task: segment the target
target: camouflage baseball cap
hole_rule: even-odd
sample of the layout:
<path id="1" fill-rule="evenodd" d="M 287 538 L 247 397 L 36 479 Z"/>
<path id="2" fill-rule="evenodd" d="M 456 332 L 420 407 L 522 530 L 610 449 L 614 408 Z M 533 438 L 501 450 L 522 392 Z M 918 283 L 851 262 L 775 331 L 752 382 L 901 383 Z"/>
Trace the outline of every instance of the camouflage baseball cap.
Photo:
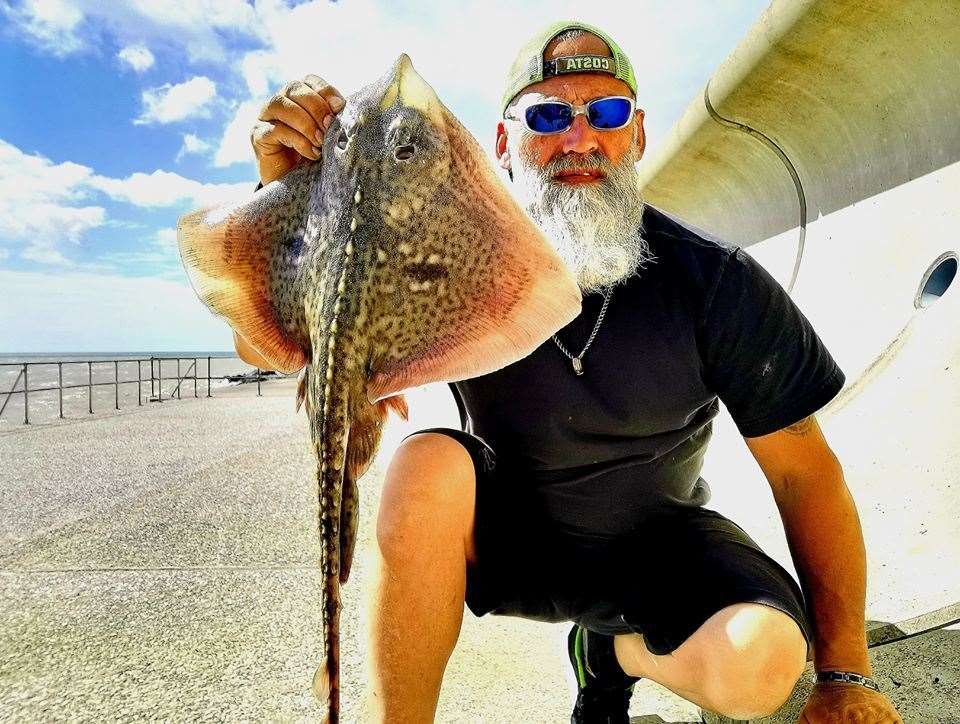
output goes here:
<path id="1" fill-rule="evenodd" d="M 515 59 L 508 74 L 506 88 L 501 101 L 501 116 L 516 95 L 526 87 L 555 75 L 576 72 L 588 72 L 607 73 L 625 82 L 635 96 L 637 88 L 633 69 L 626 55 L 610 36 L 594 26 L 576 21 L 558 21 L 541 30 L 522 47 Z M 582 29 L 597 36 L 607 44 L 612 56 L 581 55 L 567 56 L 544 62 L 543 55 L 548 44 L 559 34 L 568 29 Z"/>

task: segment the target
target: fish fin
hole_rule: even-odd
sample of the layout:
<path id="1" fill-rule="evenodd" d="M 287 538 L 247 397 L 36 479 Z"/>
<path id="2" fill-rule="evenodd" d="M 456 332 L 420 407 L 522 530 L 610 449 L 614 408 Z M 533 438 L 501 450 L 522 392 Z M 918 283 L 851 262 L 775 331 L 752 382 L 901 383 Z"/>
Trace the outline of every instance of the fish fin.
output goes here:
<path id="1" fill-rule="evenodd" d="M 405 421 L 409 421 L 409 410 L 407 402 L 403 395 L 395 395 L 379 401 L 377 404 L 384 405 L 384 411 L 388 408 L 393 410 L 397 414 Z"/>
<path id="2" fill-rule="evenodd" d="M 308 382 L 307 377 L 307 370 L 309 369 L 309 365 L 305 365 L 301 370 L 298 376 L 296 400 L 295 405 L 295 411 L 299 412 L 307 396 L 307 386 Z"/>
<path id="3" fill-rule="evenodd" d="M 314 673 L 312 684 L 312 689 L 315 697 L 321 702 L 325 703 L 329 709 L 321 720 L 322 724 L 336 724 L 339 720 L 339 708 L 338 704 L 334 704 L 334 699 L 340 700 L 336 693 L 332 691 L 330 673 L 327 659 L 324 659 Z"/>
<path id="4" fill-rule="evenodd" d="M 233 331 L 234 342 L 234 346 L 241 360 L 259 369 L 271 369 L 270 362 L 266 359 L 242 337 L 235 331 Z"/>
<path id="5" fill-rule="evenodd" d="M 387 211 L 379 272 L 380 294 L 389 295 L 376 308 L 390 310 L 377 322 L 392 333 L 375 340 L 368 360 L 367 397 L 372 403 L 418 386 L 439 381 L 453 382 L 492 372 L 525 357 L 579 314 L 583 296 L 571 271 L 526 213 L 522 210 L 499 179 L 476 141 L 444 107 L 445 135 L 450 144 L 450 161 L 438 170 L 443 180 L 433 183 L 426 176 L 413 199 L 418 205 L 416 215 L 406 199 L 394 218 Z"/>
<path id="6" fill-rule="evenodd" d="M 328 700 L 330 692 L 330 679 L 328 667 L 324 659 L 315 671 L 312 683 L 312 688 L 315 695 L 320 701 L 325 702 Z"/>
<path id="7" fill-rule="evenodd" d="M 392 402 L 388 399 L 374 404 L 363 404 L 363 408 L 354 418 L 351 423 L 347 445 L 345 477 L 350 477 L 354 480 L 359 480 L 369 467 L 377 450 L 382 434 L 384 424 L 388 416 L 388 410 L 400 402 Z"/>
<path id="8" fill-rule="evenodd" d="M 296 337 L 294 320 L 279 318 L 271 289 L 271 266 L 290 264 L 290 279 L 295 277 L 293 245 L 297 242 L 284 220 L 302 217 L 305 201 L 298 189 L 305 184 L 288 180 L 289 174 L 283 181 L 270 184 L 247 199 L 223 206 L 203 209 L 182 216 L 178 222 L 177 231 L 179 250 L 193 287 L 206 305 L 216 314 L 226 320 L 245 344 L 238 345 L 238 354 L 252 365 L 293 373 L 307 362 L 304 342 Z M 266 364 L 257 364 L 258 355 Z"/>
<path id="9" fill-rule="evenodd" d="M 341 585 L 346 583 L 349 577 L 355 548 L 357 531 L 359 519 L 359 494 L 357 482 L 351 475 L 347 474 L 344 478 L 341 494 L 340 534 L 340 563 L 339 576 Z"/>
<path id="10" fill-rule="evenodd" d="M 399 409 L 406 412 L 406 403 L 402 397 L 396 396 L 381 401 L 373 405 L 361 402 L 362 407 L 351 423 L 346 451 L 346 464 L 341 495 L 340 526 L 340 582 L 345 583 L 349 577 L 355 546 L 359 515 L 359 498 L 357 482 L 368 469 L 373 460 L 381 438 L 383 428 L 389 409 Z"/>

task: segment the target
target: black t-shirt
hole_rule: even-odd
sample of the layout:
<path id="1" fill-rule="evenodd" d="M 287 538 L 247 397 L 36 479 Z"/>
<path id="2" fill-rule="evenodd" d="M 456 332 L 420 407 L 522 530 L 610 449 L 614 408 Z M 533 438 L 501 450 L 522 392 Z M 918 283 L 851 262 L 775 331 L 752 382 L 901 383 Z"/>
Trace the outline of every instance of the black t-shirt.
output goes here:
<path id="1" fill-rule="evenodd" d="M 815 412 L 839 392 L 846 378 L 810 324 L 777 281 L 745 251 L 648 205 L 642 220 L 643 234 L 656 258 L 614 290 L 604 322 L 583 360 L 584 375 L 576 376 L 570 361 L 550 339 L 525 358 L 493 373 L 452 384 L 464 429 L 484 439 L 496 451 L 498 478 L 532 522 L 575 534 L 610 537 L 631 531 L 646 510 L 662 505 L 702 506 L 710 499 L 709 486 L 699 474 L 720 400 L 726 405 L 742 436 L 753 437 L 774 432 Z M 597 319 L 604 297 L 598 292 L 584 296 L 582 313 L 557 335 L 574 355 L 582 349 Z"/>

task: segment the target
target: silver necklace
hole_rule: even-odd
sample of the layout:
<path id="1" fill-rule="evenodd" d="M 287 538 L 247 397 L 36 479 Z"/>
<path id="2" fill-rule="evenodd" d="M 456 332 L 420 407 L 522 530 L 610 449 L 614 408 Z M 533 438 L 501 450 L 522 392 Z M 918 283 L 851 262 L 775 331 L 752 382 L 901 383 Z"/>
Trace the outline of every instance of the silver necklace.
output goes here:
<path id="1" fill-rule="evenodd" d="M 576 375 L 583 375 L 584 371 L 582 361 L 583 357 L 593 342 L 606 313 L 607 309 L 612 293 L 612 288 L 605 292 L 603 304 L 597 320 L 589 337 L 585 345 L 581 351 L 577 356 L 572 355 L 559 340 L 556 334 L 551 337 L 557 346 L 570 360 Z"/>

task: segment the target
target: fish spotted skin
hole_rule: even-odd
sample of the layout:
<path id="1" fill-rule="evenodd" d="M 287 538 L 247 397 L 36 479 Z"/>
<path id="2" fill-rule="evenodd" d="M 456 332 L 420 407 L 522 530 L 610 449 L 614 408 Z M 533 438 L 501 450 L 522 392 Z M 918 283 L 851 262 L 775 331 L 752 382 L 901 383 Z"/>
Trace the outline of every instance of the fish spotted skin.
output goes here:
<path id="1" fill-rule="evenodd" d="M 214 312 L 226 318 L 246 343 L 278 370 L 301 371 L 296 403 L 305 407 L 317 464 L 323 643 L 321 662 L 314 678 L 314 691 L 327 705 L 328 722 L 340 720 L 339 624 L 341 608 L 340 587 L 350 573 L 359 514 L 357 482 L 375 455 L 389 409 L 407 417 L 402 391 L 431 382 L 461 380 L 496 370 L 525 356 L 579 313 L 581 295 L 572 275 L 500 182 L 476 141 L 444 106 L 403 55 L 383 78 L 352 95 L 326 132 L 321 161 L 303 163 L 244 202 L 222 209 L 201 211 L 183 217 L 177 229 L 181 252 L 195 289 Z"/>

